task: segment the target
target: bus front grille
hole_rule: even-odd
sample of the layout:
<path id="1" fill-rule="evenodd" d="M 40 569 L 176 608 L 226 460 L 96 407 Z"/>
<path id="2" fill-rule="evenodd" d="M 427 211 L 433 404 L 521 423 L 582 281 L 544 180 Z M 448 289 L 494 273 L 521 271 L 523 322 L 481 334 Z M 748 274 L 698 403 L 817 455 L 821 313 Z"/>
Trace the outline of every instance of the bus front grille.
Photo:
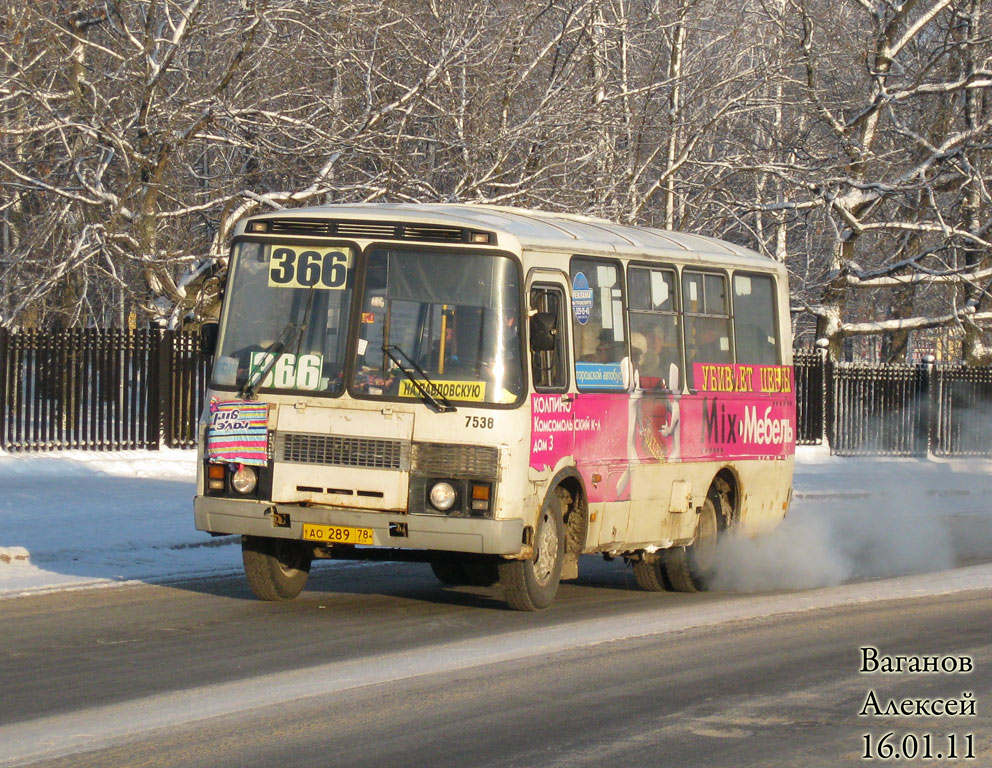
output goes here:
<path id="1" fill-rule="evenodd" d="M 495 481 L 499 478 L 499 453 L 496 447 L 437 443 L 414 443 L 412 461 L 414 473 L 439 477 L 464 478 Z"/>
<path id="2" fill-rule="evenodd" d="M 410 466 L 409 443 L 405 441 L 384 439 L 349 437 L 300 433 L 278 433 L 276 441 L 276 458 L 282 462 L 407 471 Z"/>

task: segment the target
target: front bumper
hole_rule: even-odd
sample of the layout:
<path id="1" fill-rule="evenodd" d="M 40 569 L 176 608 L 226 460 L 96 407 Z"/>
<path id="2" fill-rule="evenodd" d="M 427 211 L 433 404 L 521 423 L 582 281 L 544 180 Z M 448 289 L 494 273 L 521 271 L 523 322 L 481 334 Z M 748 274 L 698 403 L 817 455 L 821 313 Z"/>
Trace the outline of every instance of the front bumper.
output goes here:
<path id="1" fill-rule="evenodd" d="M 194 503 L 196 529 L 216 534 L 235 534 L 275 538 L 302 539 L 303 523 L 369 528 L 373 530 L 374 546 L 502 555 L 517 555 L 522 551 L 523 521 L 519 519 L 502 520 L 458 518 L 430 515 L 416 515 L 297 505 L 214 497 L 196 496 Z M 282 528 L 273 524 L 272 509 L 289 517 L 290 524 Z"/>

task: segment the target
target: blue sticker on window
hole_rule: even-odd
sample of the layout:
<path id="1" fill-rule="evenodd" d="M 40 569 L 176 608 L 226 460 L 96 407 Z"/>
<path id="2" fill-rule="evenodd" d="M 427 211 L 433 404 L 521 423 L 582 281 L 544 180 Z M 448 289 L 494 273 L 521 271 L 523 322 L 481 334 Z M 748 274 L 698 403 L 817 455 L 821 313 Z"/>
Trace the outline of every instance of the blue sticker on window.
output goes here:
<path id="1" fill-rule="evenodd" d="M 590 317 L 593 305 L 593 291 L 590 287 L 587 279 L 583 272 L 577 272 L 573 278 L 571 293 L 572 308 L 576 321 L 581 325 L 586 324 Z"/>
<path id="2" fill-rule="evenodd" d="M 580 388 L 595 389 L 625 390 L 621 363 L 602 363 L 576 362 L 575 369 L 576 383 Z"/>

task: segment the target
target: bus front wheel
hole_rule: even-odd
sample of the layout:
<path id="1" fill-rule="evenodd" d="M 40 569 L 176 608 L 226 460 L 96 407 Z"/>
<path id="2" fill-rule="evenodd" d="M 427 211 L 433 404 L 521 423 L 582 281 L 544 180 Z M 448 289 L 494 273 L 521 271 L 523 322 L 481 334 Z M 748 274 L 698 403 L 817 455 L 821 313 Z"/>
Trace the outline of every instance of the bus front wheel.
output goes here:
<path id="1" fill-rule="evenodd" d="M 543 506 L 534 540 L 534 553 L 532 559 L 503 561 L 499 565 L 499 580 L 507 603 L 514 610 L 529 611 L 542 610 L 552 603 L 559 585 L 565 553 L 565 534 L 561 501 L 557 493 L 553 491 L 548 496 Z"/>
<path id="2" fill-rule="evenodd" d="M 703 504 L 697 523 L 695 539 L 690 546 L 663 550 L 660 564 L 664 569 L 664 575 L 673 590 L 686 592 L 701 591 L 707 589 L 715 569 L 717 543 L 719 531 L 719 526 L 716 507 L 712 498 L 708 497 Z"/>
<path id="3" fill-rule="evenodd" d="M 300 542 L 292 540 L 247 536 L 242 536 L 242 550 L 244 567 L 247 580 L 254 594 L 261 600 L 272 601 L 292 600 L 301 593 L 308 579 L 312 556 L 309 550 Z"/>

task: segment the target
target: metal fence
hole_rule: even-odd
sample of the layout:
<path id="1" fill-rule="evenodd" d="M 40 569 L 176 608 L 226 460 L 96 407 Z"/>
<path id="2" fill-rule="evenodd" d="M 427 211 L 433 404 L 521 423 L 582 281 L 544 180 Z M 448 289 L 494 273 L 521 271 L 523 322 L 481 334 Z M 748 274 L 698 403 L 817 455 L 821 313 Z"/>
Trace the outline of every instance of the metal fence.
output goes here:
<path id="1" fill-rule="evenodd" d="M 992 368 L 981 368 L 957 366 L 939 366 L 934 368 L 929 384 L 931 414 L 930 449 L 936 456 L 989 456 L 992 452 Z"/>
<path id="2" fill-rule="evenodd" d="M 797 443 L 803 445 L 817 445 L 823 443 L 826 397 L 825 358 L 819 351 L 797 349 L 794 353 L 794 374 L 796 390 L 797 420 Z"/>
<path id="3" fill-rule="evenodd" d="M 154 330 L 71 329 L 62 331 L 0 330 L 0 447 L 9 451 L 61 449 L 103 450 L 195 446 L 195 430 L 204 395 L 209 358 L 199 353 L 196 334 Z"/>
<path id="4" fill-rule="evenodd" d="M 845 456 L 887 455 L 892 456 L 992 456 L 992 369 L 942 364 L 903 365 L 829 361 L 817 350 L 797 350 L 795 354 L 795 373 L 797 393 L 797 443 L 810 445 L 828 442 L 832 453 Z"/>
<path id="5" fill-rule="evenodd" d="M 203 406 L 210 358 L 199 351 L 197 334 L 154 330 L 135 331 L 82 329 L 48 332 L 0 329 L 0 448 L 15 451 L 77 448 L 96 450 L 195 446 L 197 422 Z M 829 442 L 831 452 L 842 455 L 947 456 L 992 456 L 992 368 L 939 365 L 900 365 L 829 362 L 819 350 L 796 350 L 794 357 L 797 404 L 797 443 L 811 445 Z"/>

